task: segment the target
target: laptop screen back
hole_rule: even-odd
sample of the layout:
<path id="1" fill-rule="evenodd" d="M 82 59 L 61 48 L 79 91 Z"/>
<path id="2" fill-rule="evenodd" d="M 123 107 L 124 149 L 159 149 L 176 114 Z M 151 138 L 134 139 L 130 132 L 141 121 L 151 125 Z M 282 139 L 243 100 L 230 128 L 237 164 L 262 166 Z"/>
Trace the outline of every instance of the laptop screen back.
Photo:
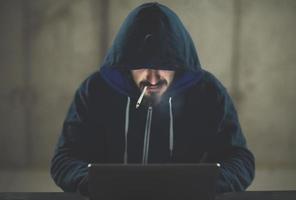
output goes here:
<path id="1" fill-rule="evenodd" d="M 120 164 L 91 164 L 89 167 L 89 190 L 91 200 L 113 200 L 117 199 L 140 200 L 152 199 L 189 200 L 194 199 L 213 200 L 215 195 L 215 183 L 218 173 L 219 164 L 152 164 L 146 165 L 130 164 L 126 165 Z"/>

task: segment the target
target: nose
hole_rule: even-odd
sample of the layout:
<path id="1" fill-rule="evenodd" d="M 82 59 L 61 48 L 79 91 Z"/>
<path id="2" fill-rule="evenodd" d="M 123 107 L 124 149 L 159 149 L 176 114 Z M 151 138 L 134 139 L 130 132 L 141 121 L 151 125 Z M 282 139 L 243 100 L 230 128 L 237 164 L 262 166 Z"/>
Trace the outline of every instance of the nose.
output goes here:
<path id="1" fill-rule="evenodd" d="M 160 75 L 158 70 L 152 69 L 147 69 L 147 73 L 146 76 L 148 77 L 146 77 L 149 82 L 153 85 L 155 85 L 160 79 Z"/>

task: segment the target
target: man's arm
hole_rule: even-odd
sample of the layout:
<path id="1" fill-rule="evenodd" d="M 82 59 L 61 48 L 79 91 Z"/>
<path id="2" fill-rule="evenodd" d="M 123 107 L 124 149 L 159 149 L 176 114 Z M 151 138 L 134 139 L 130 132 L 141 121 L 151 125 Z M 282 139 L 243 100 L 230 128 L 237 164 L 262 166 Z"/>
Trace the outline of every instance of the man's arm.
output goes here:
<path id="1" fill-rule="evenodd" d="M 251 183 L 254 177 L 255 171 L 255 160 L 253 155 L 248 149 L 246 145 L 246 141 L 241 129 L 237 114 L 237 113 L 230 97 L 224 87 L 222 90 L 222 94 L 219 99 L 222 113 L 222 119 L 220 122 L 219 128 L 217 132 L 217 136 L 213 144 L 211 152 L 209 154 L 209 160 L 212 162 L 217 162 L 221 164 L 221 167 L 218 181 L 216 187 L 217 193 L 237 191 L 244 191 Z"/>
<path id="2" fill-rule="evenodd" d="M 78 191 L 83 194 L 86 194 L 87 187 L 85 187 L 86 183 L 87 173 L 87 168 L 88 162 L 84 155 L 86 155 L 85 149 L 87 148 L 83 142 L 89 128 L 88 123 L 88 110 L 89 104 L 87 94 L 88 85 L 88 81 L 85 81 L 82 85 L 77 91 L 74 98 L 64 122 L 62 132 L 60 136 L 55 150 L 54 155 L 51 161 L 51 173 L 52 177 L 57 185 L 67 192 L 74 192 Z"/>

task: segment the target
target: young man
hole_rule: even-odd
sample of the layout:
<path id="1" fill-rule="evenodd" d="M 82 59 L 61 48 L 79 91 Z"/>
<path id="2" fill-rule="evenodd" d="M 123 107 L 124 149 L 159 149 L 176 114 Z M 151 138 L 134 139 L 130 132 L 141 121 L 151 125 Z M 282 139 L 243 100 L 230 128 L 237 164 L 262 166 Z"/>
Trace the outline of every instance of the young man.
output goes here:
<path id="1" fill-rule="evenodd" d="M 147 3 L 136 8 L 128 15 L 107 54 L 100 71 L 95 73 L 85 80 L 77 91 L 64 123 L 63 129 L 51 165 L 51 174 L 56 183 L 65 191 L 71 192 L 78 191 L 87 195 L 87 163 L 198 163 L 202 162 L 213 163 L 217 162 L 221 164 L 221 169 L 216 188 L 217 192 L 242 191 L 250 184 L 254 176 L 254 157 L 247 147 L 234 106 L 226 90 L 214 76 L 201 68 L 194 45 L 190 36 L 177 16 L 172 10 L 158 3 Z"/>

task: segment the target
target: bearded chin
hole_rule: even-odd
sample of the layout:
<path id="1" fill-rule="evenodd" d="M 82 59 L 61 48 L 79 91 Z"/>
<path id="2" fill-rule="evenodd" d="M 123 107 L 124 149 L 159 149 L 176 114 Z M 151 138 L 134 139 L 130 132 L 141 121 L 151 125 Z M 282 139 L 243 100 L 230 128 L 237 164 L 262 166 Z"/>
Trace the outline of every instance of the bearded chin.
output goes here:
<path id="1" fill-rule="evenodd" d="M 161 100 L 161 95 L 159 95 L 156 93 L 152 93 L 148 96 L 145 96 L 144 100 L 143 101 L 144 104 L 148 106 L 154 106 L 158 104 Z"/>

